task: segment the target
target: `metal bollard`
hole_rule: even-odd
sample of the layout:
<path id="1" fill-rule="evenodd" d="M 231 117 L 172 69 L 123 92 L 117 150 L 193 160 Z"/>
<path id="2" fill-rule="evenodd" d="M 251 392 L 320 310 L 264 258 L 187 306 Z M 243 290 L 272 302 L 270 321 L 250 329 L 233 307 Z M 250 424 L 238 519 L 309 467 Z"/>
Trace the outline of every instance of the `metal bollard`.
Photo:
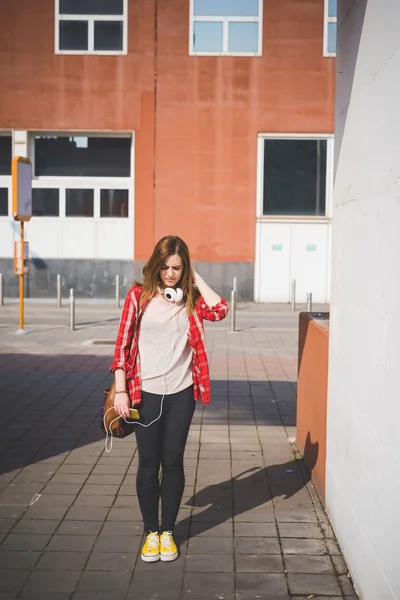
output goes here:
<path id="1" fill-rule="evenodd" d="M 3 288 L 3 275 L 4 274 L 0 273 L 0 306 L 2 306 L 4 305 Z"/>
<path id="2" fill-rule="evenodd" d="M 57 306 L 60 307 L 62 306 L 61 286 L 61 275 L 59 274 L 57 274 Z"/>
<path id="3" fill-rule="evenodd" d="M 233 290 L 236 294 L 237 292 L 237 279 L 235 276 L 233 279 Z"/>
<path id="4" fill-rule="evenodd" d="M 70 330 L 75 330 L 75 306 L 74 289 L 72 288 L 70 289 L 69 304 L 69 314 Z"/>
<path id="5" fill-rule="evenodd" d="M 296 280 L 294 279 L 292 279 L 292 283 L 291 298 L 291 306 L 293 311 L 296 310 L 296 301 L 295 297 L 296 293 Z"/>
<path id="6" fill-rule="evenodd" d="M 231 332 L 234 332 L 236 328 L 236 291 L 232 289 L 231 294 L 231 305 L 230 309 L 231 313 Z"/>
<path id="7" fill-rule="evenodd" d="M 310 293 L 307 293 L 307 312 L 312 312 L 312 293 L 308 292 Z"/>
<path id="8" fill-rule="evenodd" d="M 117 308 L 121 307 L 120 306 L 120 290 L 119 279 L 119 275 L 116 275 L 115 280 L 115 303 Z"/>

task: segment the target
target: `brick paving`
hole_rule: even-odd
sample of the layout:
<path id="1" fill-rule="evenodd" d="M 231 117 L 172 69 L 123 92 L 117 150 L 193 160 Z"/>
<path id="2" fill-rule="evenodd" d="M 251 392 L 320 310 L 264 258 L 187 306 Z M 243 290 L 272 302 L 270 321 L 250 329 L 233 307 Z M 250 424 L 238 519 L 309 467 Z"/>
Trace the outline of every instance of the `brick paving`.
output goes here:
<path id="1" fill-rule="evenodd" d="M 176 533 L 181 555 L 176 562 L 146 564 L 141 561 L 142 526 L 135 488 L 137 455 L 134 437 L 114 441 L 112 452 L 105 452 L 98 415 L 104 389 L 110 382 L 111 343 L 93 344 L 93 340 L 114 342 L 120 310 L 100 303 L 77 304 L 77 330 L 68 330 L 68 307 L 58 309 L 48 302 L 26 304 L 27 335 L 14 335 L 18 325 L 18 304 L 0 306 L 0 388 L 2 423 L 0 439 L 0 600 L 224 600 L 277 599 L 282 600 L 356 598 L 336 539 L 295 446 L 297 347 L 297 314 L 283 308 L 241 305 L 237 318 L 238 333 L 229 332 L 229 321 L 206 327 L 212 382 L 212 402 L 208 407 L 197 406 L 186 449 L 186 485 Z"/>

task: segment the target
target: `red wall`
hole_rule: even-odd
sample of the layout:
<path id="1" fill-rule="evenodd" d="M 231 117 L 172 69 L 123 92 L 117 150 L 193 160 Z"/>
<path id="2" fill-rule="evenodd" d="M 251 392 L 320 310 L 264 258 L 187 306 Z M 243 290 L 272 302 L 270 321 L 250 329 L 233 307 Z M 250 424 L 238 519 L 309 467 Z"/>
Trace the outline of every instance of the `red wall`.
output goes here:
<path id="1" fill-rule="evenodd" d="M 54 0 L 2 0 L 0 27 L 0 128 L 39 130 L 115 130 L 136 132 L 135 215 L 135 258 L 146 258 L 159 237 L 167 233 L 181 234 L 189 244 L 194 260 L 253 261 L 255 240 L 256 154 L 258 132 L 332 132 L 334 117 L 334 60 L 322 57 L 323 0 L 264 0 L 263 56 L 254 58 L 234 57 L 192 57 L 188 54 L 189 0 L 129 0 L 128 57 L 54 55 Z"/>

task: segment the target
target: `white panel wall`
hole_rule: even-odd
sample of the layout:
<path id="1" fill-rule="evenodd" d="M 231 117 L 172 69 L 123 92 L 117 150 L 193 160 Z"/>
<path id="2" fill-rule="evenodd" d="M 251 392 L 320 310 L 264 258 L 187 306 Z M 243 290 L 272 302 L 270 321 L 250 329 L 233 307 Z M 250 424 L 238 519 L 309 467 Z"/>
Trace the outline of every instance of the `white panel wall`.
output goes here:
<path id="1" fill-rule="evenodd" d="M 259 222 L 257 226 L 258 250 L 256 290 L 256 300 L 263 302 L 271 302 L 286 303 L 291 301 L 291 280 L 296 279 L 296 302 L 305 303 L 307 299 L 307 292 L 312 292 L 313 302 L 324 303 L 329 301 L 329 295 L 328 284 L 330 276 L 329 249 L 329 232 L 330 224 L 325 222 L 299 223 L 287 223 Z"/>
<path id="2" fill-rule="evenodd" d="M 328 511 L 362 600 L 391 600 L 400 598 L 399 542 L 400 516 L 398 501 L 400 494 L 400 411 L 399 388 L 400 332 L 400 71 L 400 3 L 396 0 L 339 0 L 339 37 L 337 67 L 336 140 L 336 173 L 334 194 L 333 253 L 327 440 L 326 502 Z"/>

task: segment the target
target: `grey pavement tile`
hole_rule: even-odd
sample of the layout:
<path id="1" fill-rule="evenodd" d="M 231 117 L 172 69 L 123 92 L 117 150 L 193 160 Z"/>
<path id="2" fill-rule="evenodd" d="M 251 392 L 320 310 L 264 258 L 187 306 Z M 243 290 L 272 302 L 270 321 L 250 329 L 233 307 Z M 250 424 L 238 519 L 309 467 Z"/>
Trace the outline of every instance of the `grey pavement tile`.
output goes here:
<path id="1" fill-rule="evenodd" d="M 211 592 L 206 594 L 188 593 L 184 592 L 179 600 L 236 600 L 237 596 L 233 593 L 221 593 L 215 594 Z M 161 597 L 160 600 L 164 600 Z"/>
<path id="2" fill-rule="evenodd" d="M 168 593 L 174 593 L 178 598 L 181 591 L 183 577 L 183 573 L 175 571 L 169 572 L 168 571 L 162 572 L 155 570 L 154 571 L 151 577 L 146 573 L 139 572 L 134 574 L 132 580 L 131 589 L 138 593 L 147 593 L 153 595 L 159 594 L 162 590 Z"/>
<path id="3" fill-rule="evenodd" d="M 61 506 L 43 506 L 39 504 L 40 500 L 39 499 L 38 503 L 33 505 L 29 507 L 23 517 L 25 519 L 40 519 L 57 520 L 61 520 L 67 512 L 68 508 Z"/>
<path id="4" fill-rule="evenodd" d="M 68 551 L 87 552 L 91 550 L 96 540 L 96 536 L 92 535 L 65 535 L 63 534 L 59 535 L 55 534 L 51 540 L 46 550 L 53 551 Z"/>
<path id="5" fill-rule="evenodd" d="M 281 555 L 256 555 L 244 554 L 242 555 L 236 554 L 236 572 L 253 573 L 251 572 L 272 573 L 282 573 L 284 569 Z"/>
<path id="6" fill-rule="evenodd" d="M 0 591 L 3 592 L 19 591 L 23 586 L 26 580 L 32 571 L 28 570 L 10 570 L 4 571 L 0 571 Z"/>
<path id="7" fill-rule="evenodd" d="M 323 537 L 322 532 L 318 524 L 312 523 L 278 523 L 279 534 L 281 538 L 307 538 L 318 539 Z"/>
<path id="8" fill-rule="evenodd" d="M 52 477 L 51 484 L 82 484 L 86 481 L 87 477 L 88 477 L 86 473 L 60 473 L 58 470 L 57 473 Z"/>
<path id="9" fill-rule="evenodd" d="M 0 519 L 0 533 L 2 534 L 6 534 L 10 532 L 18 521 L 16 518 L 9 518 L 5 519 Z"/>
<path id="10" fill-rule="evenodd" d="M 278 523 L 314 523 L 318 523 L 316 512 L 313 510 L 294 510 L 276 509 L 275 512 L 276 519 Z"/>
<path id="11" fill-rule="evenodd" d="M 339 575 L 339 581 L 345 596 L 348 595 L 354 594 L 354 589 L 352 584 L 351 579 L 347 574 L 343 575 Z"/>
<path id="12" fill-rule="evenodd" d="M 181 551 L 177 559 L 173 561 L 169 562 L 159 561 L 156 563 L 147 563 L 139 559 L 137 560 L 134 568 L 136 573 L 142 572 L 147 573 L 151 577 L 153 576 L 155 568 L 159 572 L 165 572 L 177 571 L 183 573 L 185 569 L 186 557 L 185 553 Z"/>
<path id="13" fill-rule="evenodd" d="M 54 520 L 25 519 L 21 519 L 15 526 L 12 531 L 13 534 L 53 534 L 57 528 L 59 524 L 59 520 L 54 521 Z"/>
<path id="14" fill-rule="evenodd" d="M 42 570 L 47 570 L 56 571 L 63 570 L 82 571 L 89 556 L 89 552 L 64 552 L 60 551 L 56 552 L 49 551 L 45 551 L 42 555 L 37 565 L 37 569 Z"/>
<path id="15" fill-rule="evenodd" d="M 348 568 L 344 560 L 341 556 L 338 556 L 334 555 L 336 556 L 331 556 L 336 572 L 340 575 L 345 574 L 347 575 L 348 571 Z"/>
<path id="16" fill-rule="evenodd" d="M 293 600 L 293 598 L 286 594 L 264 594 L 263 592 L 243 593 L 238 592 L 236 595 L 236 600 Z M 320 600 L 315 598 L 314 600 Z M 304 600 L 304 597 L 301 599 Z"/>
<path id="17" fill-rule="evenodd" d="M 287 555 L 285 558 L 286 567 L 289 573 L 308 573 L 312 574 L 323 573 L 334 573 L 334 569 L 331 560 L 329 556 L 303 555 Z"/>
<path id="18" fill-rule="evenodd" d="M 154 593 L 149 592 L 149 593 L 144 592 L 142 593 L 137 591 L 136 589 L 132 589 L 129 593 L 126 600 L 177 600 L 181 598 L 180 595 L 175 592 L 162 591 Z"/>
<path id="19" fill-rule="evenodd" d="M 288 573 L 288 583 L 291 594 L 305 594 L 309 595 L 313 594 L 315 595 L 319 594 L 324 595 L 336 595 L 341 596 L 341 591 L 336 576 L 329 574 L 292 574 Z"/>
<path id="20" fill-rule="evenodd" d="M 235 548 L 237 554 L 250 554 L 254 555 L 259 554 L 271 554 L 280 555 L 280 547 L 278 539 L 272 538 L 247 537 L 249 538 L 235 538 L 234 542 Z"/>
<path id="21" fill-rule="evenodd" d="M 137 553 L 116 553 L 109 552 L 105 553 L 92 553 L 85 568 L 86 571 L 132 571 L 134 566 Z"/>
<path id="22" fill-rule="evenodd" d="M 285 575 L 276 573 L 258 573 L 254 572 L 252 573 L 236 573 L 236 586 L 238 592 L 246 593 L 253 592 L 264 593 L 268 592 L 269 595 L 276 594 L 287 594 L 287 587 Z"/>
<path id="23" fill-rule="evenodd" d="M 51 539 L 51 535 L 35 534 L 12 534 L 11 532 L 1 544 L 1 550 L 4 551 L 9 550 L 40 551 L 44 549 L 47 545 L 50 539 Z"/>
<path id="24" fill-rule="evenodd" d="M 80 521 L 79 520 L 85 521 L 87 520 L 96 521 L 104 521 L 106 518 L 109 511 L 109 508 L 89 507 L 78 507 L 72 506 L 64 518 L 66 520 Z"/>
<path id="25" fill-rule="evenodd" d="M 30 551 L 14 551 L 9 550 L 5 551 L 0 551 L 0 570 L 7 570 L 11 569 L 20 570 L 20 569 L 24 570 L 32 569 L 38 560 L 41 554 L 40 552 Z"/>
<path id="26" fill-rule="evenodd" d="M 272 506 L 266 504 L 259 508 L 248 510 L 243 509 L 240 513 L 240 505 L 236 507 L 236 501 L 235 504 L 235 515 L 234 519 L 236 523 L 242 522 L 243 523 L 273 523 L 275 519 Z"/>
<path id="27" fill-rule="evenodd" d="M 191 554 L 233 554 L 233 538 L 221 538 L 209 537 L 198 536 L 200 537 L 190 538 L 189 542 L 188 551 Z"/>
<path id="28" fill-rule="evenodd" d="M 247 523 L 239 522 L 235 524 L 235 531 L 234 533 L 235 537 L 278 537 L 277 529 L 275 523 Z"/>
<path id="29" fill-rule="evenodd" d="M 233 573 L 234 568 L 233 555 L 203 554 L 204 555 L 196 554 L 187 554 L 185 572 L 204 572 L 208 573 L 212 572 L 223 573 Z"/>
<path id="30" fill-rule="evenodd" d="M 47 494 L 42 494 L 39 499 L 35 506 L 42 508 L 45 507 L 63 507 L 67 508 L 72 505 L 75 500 L 75 495 L 69 495 Z"/>
<path id="31" fill-rule="evenodd" d="M 96 590 L 97 591 L 93 591 L 81 592 L 77 591 L 73 596 L 73 600 L 127 600 L 126 591 L 120 590 L 109 590 L 105 592 L 100 591 Z M 136 595 L 134 599 L 136 600 Z M 148 595 L 146 599 L 148 600 Z"/>
<path id="32" fill-rule="evenodd" d="M 206 577 L 201 573 L 187 573 L 184 578 L 182 592 L 188 594 L 190 593 L 205 594 L 211 593 L 219 595 L 225 593 L 234 593 L 234 581 L 232 575 L 228 573 L 208 573 Z"/>
<path id="33" fill-rule="evenodd" d="M 190 537 L 202 536 L 209 537 L 223 537 L 225 538 L 233 536 L 233 528 L 232 523 L 221 523 L 219 524 L 214 522 L 210 523 L 206 522 L 200 522 L 194 523 L 192 522 L 190 526 Z"/>
<path id="34" fill-rule="evenodd" d="M 77 521 L 69 520 L 64 520 L 61 524 L 57 530 L 57 534 L 64 534 L 91 535 L 98 535 L 103 525 L 103 521 L 89 521 L 81 520 Z"/>
<path id="35" fill-rule="evenodd" d="M 77 591 L 80 592 L 111 591 L 111 592 L 118 591 L 123 591 L 127 592 L 130 584 L 131 576 L 131 572 L 112 572 L 86 571 L 83 572 L 78 584 Z"/>
<path id="36" fill-rule="evenodd" d="M 36 591 L 73 591 L 78 581 L 82 571 L 63 571 L 35 570 L 28 579 L 24 589 L 25 592 Z"/>
<path id="37" fill-rule="evenodd" d="M 108 535 L 100 535 L 97 539 L 92 552 L 101 553 L 136 553 L 141 546 L 143 538 L 138 536 L 132 537 L 134 536 Z"/>
<path id="38" fill-rule="evenodd" d="M 91 507 L 110 508 L 113 504 L 116 497 L 112 495 L 108 496 L 99 496 L 79 494 L 81 495 L 77 496 L 73 503 L 74 507 Z"/>
<path id="39" fill-rule="evenodd" d="M 340 556 L 341 554 L 339 547 L 336 541 L 332 539 L 327 539 L 326 541 L 326 545 L 328 549 L 329 554 L 333 556 Z"/>
<path id="40" fill-rule="evenodd" d="M 18 506 L 14 505 L 8 506 L 3 506 L 5 505 L 1 506 L 0 507 L 0 520 L 5 519 L 14 519 L 18 518 L 24 513 L 26 509 L 26 505 Z"/>
<path id="41" fill-rule="evenodd" d="M 76 495 L 80 492 L 82 488 L 82 484 L 53 483 L 49 482 L 43 491 L 43 494 L 60 495 Z"/>
<path id="42" fill-rule="evenodd" d="M 284 554 L 299 554 L 318 555 L 322 555 L 327 554 L 326 546 L 324 540 L 316 539 L 307 539 L 283 538 L 281 541 L 282 547 Z"/>
<path id="43" fill-rule="evenodd" d="M 80 494 L 85 495 L 101 495 L 107 496 L 111 495 L 115 496 L 119 490 L 121 492 L 122 488 L 120 489 L 118 485 L 106 485 L 108 484 L 100 485 L 101 484 L 95 485 L 85 484 L 80 490 Z"/>
<path id="44" fill-rule="evenodd" d="M 18 595 L 18 600 L 70 600 L 72 596 L 72 592 L 48 591 L 41 590 L 37 591 L 31 590 L 23 591 L 19 597 Z"/>
<path id="45" fill-rule="evenodd" d="M 0 600 L 14 600 L 17 598 L 18 592 L 1 592 L 0 590 Z"/>
<path id="46" fill-rule="evenodd" d="M 102 535 L 126 535 L 143 536 L 143 523 L 138 521 L 110 522 L 105 521 L 101 534 Z"/>
<path id="47" fill-rule="evenodd" d="M 132 520 L 133 521 L 140 521 L 142 517 L 139 508 L 111 508 L 107 516 L 107 521 L 115 521 L 120 522 L 120 521 L 124 522 Z"/>

